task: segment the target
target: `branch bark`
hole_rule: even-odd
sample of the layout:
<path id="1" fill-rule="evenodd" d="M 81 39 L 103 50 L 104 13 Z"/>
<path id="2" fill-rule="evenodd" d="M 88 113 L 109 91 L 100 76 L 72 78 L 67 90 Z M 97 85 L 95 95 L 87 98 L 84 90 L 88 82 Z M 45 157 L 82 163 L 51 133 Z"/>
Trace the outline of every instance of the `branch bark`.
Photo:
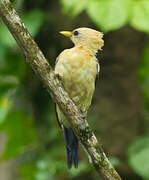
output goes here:
<path id="1" fill-rule="evenodd" d="M 87 122 L 79 111 L 76 106 L 73 102 L 69 97 L 67 93 L 63 88 L 59 80 L 54 73 L 52 68 L 35 42 L 29 33 L 16 12 L 9 1 L 10 0 L 0 0 L 0 15 L 3 21 L 13 35 L 24 54 L 28 63 L 29 63 L 36 74 L 41 80 L 48 91 L 53 98 L 53 99 L 59 106 L 63 112 L 67 117 L 70 124 L 74 132 L 77 136 L 92 160 L 92 163 L 96 170 L 104 180 L 122 180 L 118 174 L 107 158 L 102 148 L 102 145 L 98 142 L 96 137 Z"/>

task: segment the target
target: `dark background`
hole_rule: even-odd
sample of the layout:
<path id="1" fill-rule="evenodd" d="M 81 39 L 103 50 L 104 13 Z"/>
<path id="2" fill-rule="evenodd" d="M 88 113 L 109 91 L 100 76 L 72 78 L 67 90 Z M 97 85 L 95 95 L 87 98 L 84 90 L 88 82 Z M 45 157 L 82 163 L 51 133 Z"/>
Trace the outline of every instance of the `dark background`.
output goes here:
<path id="1" fill-rule="evenodd" d="M 31 33 L 49 61 L 54 66 L 55 60 L 59 53 L 65 49 L 73 46 L 69 40 L 58 33 L 62 30 L 72 30 L 79 27 L 89 27 L 104 32 L 105 47 L 99 52 L 98 57 L 101 67 L 100 75 L 97 84 L 93 102 L 88 115 L 88 121 L 100 141 L 103 145 L 105 152 L 124 180 L 147 180 L 149 177 L 149 138 L 148 134 L 149 128 L 149 47 L 148 43 L 149 23 L 149 0 L 110 0 L 106 1 L 102 0 L 63 0 L 59 1 L 51 0 L 32 0 L 28 1 L 18 0 L 13 0 L 13 5 L 21 16 L 23 21 Z M 80 147 L 79 157 L 80 161 L 78 169 L 67 170 L 66 161 L 65 145 L 63 135 L 57 124 L 54 109 L 54 105 L 52 100 L 48 93 L 27 63 L 23 60 L 25 59 L 17 45 L 1 21 L 0 24 L 0 140 L 0 176 L 2 180 L 55 180 L 78 179 L 85 180 L 90 179 L 95 180 L 99 179 L 98 175 L 89 163 L 86 155 L 81 146 Z"/>

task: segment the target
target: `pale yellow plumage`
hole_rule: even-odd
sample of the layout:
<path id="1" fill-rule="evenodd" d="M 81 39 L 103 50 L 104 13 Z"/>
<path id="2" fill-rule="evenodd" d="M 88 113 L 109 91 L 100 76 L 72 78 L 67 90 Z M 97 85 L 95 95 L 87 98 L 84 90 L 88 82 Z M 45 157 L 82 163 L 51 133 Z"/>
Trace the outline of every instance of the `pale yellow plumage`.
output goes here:
<path id="1" fill-rule="evenodd" d="M 97 31 L 87 28 L 79 28 L 71 32 L 61 32 L 66 36 L 70 36 L 70 39 L 74 42 L 75 46 L 73 48 L 64 50 L 59 56 L 58 55 L 57 62 L 55 68 L 55 73 L 59 75 L 61 78 L 63 85 L 65 89 L 68 93 L 70 97 L 74 102 L 77 106 L 79 110 L 85 114 L 87 114 L 87 111 L 91 103 L 93 94 L 95 89 L 95 79 L 96 79 L 98 63 L 96 58 L 96 54 L 99 48 L 100 50 L 103 45 L 103 39 L 102 41 L 103 34 Z M 59 121 L 67 128 L 71 128 L 66 118 L 61 111 L 57 105 L 57 112 Z"/>
<path id="2" fill-rule="evenodd" d="M 76 47 L 69 49 L 63 51 L 59 56 L 58 61 L 55 68 L 55 73 L 60 75 L 62 79 L 63 85 L 65 89 L 74 102 L 82 112 L 86 113 L 91 103 L 93 92 L 94 94 L 95 84 L 95 80 L 97 72 L 96 65 L 96 60 L 94 55 L 90 50 L 85 47 L 81 46 L 76 46 Z M 60 116 L 59 115 L 60 112 L 58 112 L 59 120 L 63 122 L 68 128 L 69 126 L 64 116 L 62 118 L 62 112 Z"/>

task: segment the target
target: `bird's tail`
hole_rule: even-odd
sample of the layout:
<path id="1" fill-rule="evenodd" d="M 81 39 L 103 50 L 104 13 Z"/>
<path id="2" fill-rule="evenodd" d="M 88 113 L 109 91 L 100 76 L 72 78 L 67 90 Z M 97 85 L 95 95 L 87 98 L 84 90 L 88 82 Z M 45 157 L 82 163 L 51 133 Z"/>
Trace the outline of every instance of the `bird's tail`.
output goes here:
<path id="1" fill-rule="evenodd" d="M 66 128 L 64 125 L 64 134 L 66 143 L 67 157 L 67 165 L 69 169 L 72 167 L 72 164 L 73 162 L 76 169 L 78 166 L 78 140 L 74 133 L 73 132 L 71 128 Z"/>

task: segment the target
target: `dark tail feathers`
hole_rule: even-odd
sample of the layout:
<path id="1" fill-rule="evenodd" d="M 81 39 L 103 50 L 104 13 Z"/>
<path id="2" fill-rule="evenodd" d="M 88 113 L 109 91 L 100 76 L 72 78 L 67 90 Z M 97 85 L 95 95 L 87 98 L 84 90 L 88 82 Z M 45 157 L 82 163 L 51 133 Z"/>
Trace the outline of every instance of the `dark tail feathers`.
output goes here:
<path id="1" fill-rule="evenodd" d="M 72 164 L 73 162 L 76 169 L 78 166 L 78 140 L 74 133 L 73 132 L 71 128 L 67 129 L 69 128 L 64 127 L 64 132 L 66 144 L 67 156 L 67 165 L 69 169 L 72 167 Z"/>

